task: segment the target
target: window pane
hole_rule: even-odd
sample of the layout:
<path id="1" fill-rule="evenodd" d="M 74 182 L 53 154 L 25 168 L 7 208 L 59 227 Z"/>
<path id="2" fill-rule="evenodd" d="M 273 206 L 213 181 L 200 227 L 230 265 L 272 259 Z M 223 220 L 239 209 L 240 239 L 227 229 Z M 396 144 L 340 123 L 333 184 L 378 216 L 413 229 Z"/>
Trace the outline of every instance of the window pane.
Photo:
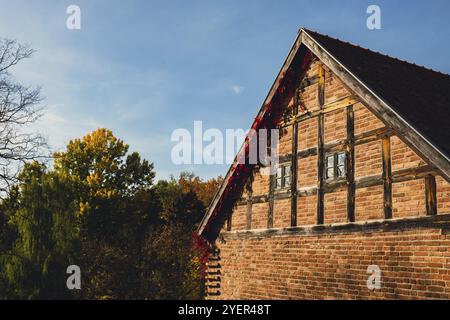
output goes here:
<path id="1" fill-rule="evenodd" d="M 327 168 L 331 168 L 334 167 L 334 156 L 327 156 L 326 160 L 326 164 Z"/>
<path id="2" fill-rule="evenodd" d="M 284 173 L 285 176 L 290 176 L 291 174 L 291 172 L 290 165 L 286 165 L 284 168 L 285 172 Z"/>
<path id="3" fill-rule="evenodd" d="M 277 178 L 281 178 L 282 176 L 282 167 L 278 167 L 277 169 L 276 176 Z"/>
<path id="4" fill-rule="evenodd" d="M 276 181 L 276 187 L 277 189 L 281 189 L 282 187 L 282 180 L 281 178 L 277 178 Z"/>
<path id="5" fill-rule="evenodd" d="M 345 165 L 345 153 L 339 153 L 338 156 L 338 166 Z"/>
<path id="6" fill-rule="evenodd" d="M 326 173 L 326 179 L 330 179 L 334 178 L 334 167 L 330 167 L 332 168 L 327 168 Z"/>
<path id="7" fill-rule="evenodd" d="M 345 175 L 345 167 L 343 166 L 338 166 L 337 169 L 337 176 L 340 177 L 344 177 Z"/>
<path id="8" fill-rule="evenodd" d="M 289 188 L 291 184 L 291 180 L 290 176 L 286 176 L 288 177 L 285 177 L 285 181 L 283 182 L 285 182 L 284 187 L 288 188 L 288 186 Z"/>

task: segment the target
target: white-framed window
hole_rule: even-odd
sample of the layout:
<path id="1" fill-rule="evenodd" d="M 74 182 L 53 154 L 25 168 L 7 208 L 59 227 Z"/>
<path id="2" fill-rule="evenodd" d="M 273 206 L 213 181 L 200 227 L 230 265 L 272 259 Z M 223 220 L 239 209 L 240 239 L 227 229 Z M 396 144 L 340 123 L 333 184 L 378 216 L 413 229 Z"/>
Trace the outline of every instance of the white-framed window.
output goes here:
<path id="1" fill-rule="evenodd" d="M 346 152 L 338 152 L 333 154 L 327 154 L 325 157 L 325 180 L 337 180 L 342 179 L 346 177 Z"/>
<path id="2" fill-rule="evenodd" d="M 276 180 L 275 189 L 279 190 L 282 189 L 290 188 L 291 184 L 291 165 L 290 163 L 288 164 L 282 164 L 277 167 L 276 176 Z"/>

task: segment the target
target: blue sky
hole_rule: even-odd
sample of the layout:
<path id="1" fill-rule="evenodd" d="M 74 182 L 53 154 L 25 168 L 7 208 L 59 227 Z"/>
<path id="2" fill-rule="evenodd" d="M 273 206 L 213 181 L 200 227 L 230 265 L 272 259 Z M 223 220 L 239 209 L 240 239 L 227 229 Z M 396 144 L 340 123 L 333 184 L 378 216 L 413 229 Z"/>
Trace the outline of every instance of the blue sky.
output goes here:
<path id="1" fill-rule="evenodd" d="M 155 164 L 158 178 L 165 178 L 184 170 L 190 170 L 205 178 L 226 174 L 227 165 L 202 165 L 178 166 L 171 163 L 170 155 L 174 143 L 170 141 L 171 132 L 179 127 L 192 130 L 194 120 L 203 120 L 203 128 L 248 128 L 268 91 L 300 27 L 305 27 L 450 74 L 450 24 L 449 20 L 450 4 L 449 0 L 415 1 L 343 1 L 264 1 L 260 0 L 220 1 L 103 1 L 97 0 L 43 1 L 0 1 L 0 37 L 14 38 L 30 45 L 39 51 L 33 57 L 13 70 L 19 80 L 31 85 L 41 85 L 46 107 L 45 115 L 35 127 L 48 138 L 52 150 L 60 150 L 71 139 L 81 136 L 99 127 L 106 127 Z M 371 3 L 381 7 L 382 29 L 370 31 L 366 27 L 366 9 Z M 67 30 L 65 23 L 67 18 L 66 9 L 71 3 L 81 7 L 81 30 Z"/>

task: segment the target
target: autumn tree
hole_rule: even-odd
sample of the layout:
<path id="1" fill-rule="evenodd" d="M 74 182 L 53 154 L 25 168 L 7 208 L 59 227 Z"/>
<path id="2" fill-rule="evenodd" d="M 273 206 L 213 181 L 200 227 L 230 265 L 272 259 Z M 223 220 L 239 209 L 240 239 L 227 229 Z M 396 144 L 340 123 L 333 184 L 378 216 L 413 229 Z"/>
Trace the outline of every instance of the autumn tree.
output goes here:
<path id="1" fill-rule="evenodd" d="M 153 164 L 141 159 L 138 153 L 127 154 L 129 146 L 119 139 L 115 137 L 111 131 L 106 129 L 99 129 L 81 138 L 69 142 L 66 151 L 55 153 L 54 158 L 54 166 L 57 173 L 70 177 L 78 187 L 77 194 L 80 204 L 80 213 L 84 220 L 85 235 L 100 240 L 116 241 L 121 239 L 121 234 L 124 230 L 123 224 L 130 219 L 129 214 L 124 212 L 124 207 L 137 193 L 146 191 L 150 189 L 154 177 Z"/>
<path id="2" fill-rule="evenodd" d="M 138 287 L 139 269 L 139 259 L 142 249 L 141 243 L 159 208 L 159 202 L 152 197 L 151 187 L 154 176 L 153 165 L 140 157 L 138 153 L 128 153 L 129 146 L 115 136 L 109 129 L 98 129 L 82 138 L 70 141 L 65 151 L 55 153 L 55 172 L 69 177 L 78 188 L 74 195 L 79 202 L 79 208 L 81 231 L 82 253 L 80 257 L 80 263 L 87 281 L 84 291 L 84 298 L 134 298 L 132 288 Z"/>
<path id="3" fill-rule="evenodd" d="M 70 141 L 65 150 L 54 154 L 53 168 L 49 169 L 42 163 L 32 162 L 25 165 L 9 195 L 0 202 L 0 298 L 17 298 L 144 299 L 202 299 L 204 291 L 204 285 L 201 261 L 193 246 L 192 235 L 203 216 L 209 201 L 218 188 L 219 180 L 213 179 L 205 181 L 191 173 L 182 173 L 178 179 L 172 178 L 153 184 L 154 172 L 153 165 L 138 154 L 128 152 L 129 147 L 108 129 L 98 129 L 82 138 Z M 65 270 L 69 264 L 79 265 L 82 272 L 82 291 L 69 291 L 65 286 L 66 275 Z"/>

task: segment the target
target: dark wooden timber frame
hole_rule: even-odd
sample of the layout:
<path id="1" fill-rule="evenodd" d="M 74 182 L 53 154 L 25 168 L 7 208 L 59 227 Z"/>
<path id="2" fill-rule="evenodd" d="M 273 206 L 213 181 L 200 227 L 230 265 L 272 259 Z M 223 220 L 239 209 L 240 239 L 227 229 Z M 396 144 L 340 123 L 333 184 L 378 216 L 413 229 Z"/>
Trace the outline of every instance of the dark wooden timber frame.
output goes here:
<path id="1" fill-rule="evenodd" d="M 383 188 L 383 196 L 384 214 L 386 220 L 392 218 L 392 183 L 391 160 L 391 152 L 390 137 L 386 137 L 382 139 L 382 170 Z"/>
<path id="2" fill-rule="evenodd" d="M 292 143 L 291 179 L 291 226 L 293 227 L 297 226 L 297 191 L 298 163 L 298 159 L 297 155 L 298 149 L 298 122 L 292 123 Z M 298 95 L 297 90 L 294 97 L 294 115 L 297 115 L 298 111 Z"/>
<path id="3" fill-rule="evenodd" d="M 376 175 L 354 179 L 354 188 L 360 188 L 383 184 L 385 192 L 385 214 L 387 218 L 392 217 L 392 183 L 421 178 L 425 179 L 425 195 L 427 202 L 427 215 L 434 215 L 436 211 L 436 188 L 435 175 L 440 174 L 450 184 L 450 162 L 448 157 L 442 153 L 410 124 L 398 114 L 381 98 L 355 76 L 332 55 L 328 52 L 305 30 L 301 29 L 293 45 L 258 114 L 259 117 L 265 113 L 265 106 L 270 102 L 279 86 L 279 82 L 283 74 L 290 66 L 297 52 L 303 45 L 308 49 L 328 68 L 354 93 L 358 100 L 381 120 L 387 127 L 376 131 L 354 136 L 354 146 L 382 138 L 386 140 L 390 135 L 398 134 L 406 144 L 429 164 L 418 168 L 398 171 L 389 173 L 390 161 L 383 163 L 383 175 Z M 292 161 L 295 157 L 299 158 L 311 155 L 319 155 L 328 150 L 339 150 L 347 147 L 346 151 L 351 152 L 347 141 L 340 141 L 304 150 L 292 151 L 295 156 L 289 155 L 284 157 Z M 198 230 L 198 235 L 202 236 L 218 202 L 222 195 L 233 172 L 230 167 L 219 190 L 216 194 Z M 298 197 L 308 195 L 319 194 L 344 187 L 338 184 L 332 185 L 325 185 L 319 181 L 316 187 L 301 188 L 296 191 Z M 269 208 L 268 226 L 273 227 L 273 199 L 286 197 L 283 194 L 275 194 L 269 192 L 269 197 L 265 196 L 253 197 L 253 203 L 267 201 L 272 202 L 272 213 Z M 295 116 L 295 122 L 314 116 L 323 119 L 323 114 L 332 111 L 334 107 L 330 105 L 329 107 L 303 115 Z M 307 84 L 321 82 L 320 77 L 301 80 Z M 351 176 L 347 178 L 347 188 L 351 187 Z M 318 224 L 324 218 L 319 216 L 320 207 L 318 204 Z M 337 101 L 336 109 L 342 107 L 342 101 Z M 293 190 L 287 197 L 293 199 Z M 323 170 L 318 179 L 323 179 Z M 348 220 L 351 221 L 351 215 L 349 214 Z M 291 219 L 294 214 L 291 210 Z M 349 102 L 349 106 L 355 102 Z"/>
<path id="4" fill-rule="evenodd" d="M 317 150 L 317 171 L 318 175 L 317 194 L 317 216 L 316 221 L 319 225 L 324 223 L 324 160 L 324 114 L 320 113 L 317 118 L 318 137 Z M 325 92 L 325 71 L 322 65 L 320 63 L 319 68 L 318 98 L 319 108 L 323 109 L 324 104 Z"/>
<path id="5" fill-rule="evenodd" d="M 347 106 L 346 111 L 347 142 L 346 163 L 347 189 L 347 218 L 348 222 L 355 222 L 355 165 L 354 157 L 355 159 L 354 150 L 355 139 L 354 134 L 354 115 L 353 106 Z"/>
<path id="6" fill-rule="evenodd" d="M 346 234 L 358 232 L 384 232 L 404 230 L 419 228 L 422 229 L 440 229 L 442 234 L 449 234 L 450 230 L 450 214 L 442 214 L 444 215 L 425 216 L 396 219 L 367 221 L 329 225 L 302 226 L 261 230 L 241 230 L 224 233 L 225 240 L 230 239 L 264 238 L 269 237 L 301 235 L 341 234 Z"/>
<path id="7" fill-rule="evenodd" d="M 298 151 L 298 125 L 306 117 L 298 117 L 291 123 L 287 123 L 284 127 L 291 126 L 293 135 L 291 154 L 280 156 L 279 163 L 291 162 L 292 190 L 286 190 L 253 197 L 251 203 L 260 203 L 269 202 L 269 219 L 268 223 L 273 229 L 273 203 L 277 200 L 291 199 L 291 227 L 297 226 L 297 205 L 298 197 L 317 195 L 317 224 L 324 224 L 324 194 L 347 189 L 347 222 L 355 222 L 355 197 L 356 189 L 382 185 L 383 189 L 384 214 L 386 219 L 392 219 L 392 183 L 408 181 L 423 178 L 425 182 L 425 193 L 427 208 L 427 215 L 435 215 L 437 211 L 436 196 L 435 167 L 427 165 L 416 168 L 404 169 L 392 172 L 391 165 L 390 137 L 396 135 L 394 131 L 386 127 L 379 128 L 354 135 L 354 114 L 353 105 L 344 105 L 348 102 L 355 102 L 351 97 L 347 97 L 327 105 L 332 105 L 332 111 L 339 109 L 346 109 L 346 123 L 347 135 L 345 139 L 324 143 L 323 124 L 323 116 L 330 111 L 324 106 L 321 111 L 309 115 L 308 119 L 317 117 L 318 125 L 318 146 Z M 355 146 L 367 143 L 377 141 L 382 145 L 382 174 L 355 178 Z M 318 178 L 318 185 L 299 189 L 295 183 L 297 179 L 298 159 L 309 157 L 323 153 L 323 157 L 318 157 L 318 171 L 323 179 Z M 324 177 L 324 160 L 327 153 L 346 152 L 346 178 L 341 180 L 327 182 Z M 250 204 L 248 199 L 239 201 L 238 205 L 247 205 L 248 210 Z M 319 165 L 319 158 L 323 160 Z"/>
<path id="8" fill-rule="evenodd" d="M 392 184 L 407 181 L 423 178 L 425 182 L 425 193 L 428 215 L 435 215 L 437 211 L 436 196 L 435 167 L 427 165 L 416 168 L 404 169 L 392 172 L 391 164 L 390 137 L 396 133 L 386 126 L 354 135 L 354 114 L 353 105 L 345 105 L 348 101 L 354 102 L 351 97 L 339 99 L 339 104 L 333 102 L 327 105 L 333 105 L 332 111 L 339 109 L 346 109 L 346 123 L 347 135 L 345 139 L 324 143 L 323 123 L 325 114 L 331 112 L 325 107 L 319 112 L 309 115 L 308 119 L 317 117 L 318 125 L 318 146 L 298 151 L 298 125 L 306 117 L 298 117 L 291 123 L 284 126 L 291 126 L 293 134 L 292 150 L 290 154 L 280 156 L 280 163 L 291 161 L 292 175 L 291 190 L 269 193 L 269 196 L 263 195 L 253 197 L 251 202 L 256 203 L 269 202 L 269 209 L 271 220 L 267 221 L 273 229 L 273 203 L 277 200 L 291 199 L 291 227 L 297 226 L 297 205 L 298 197 L 317 195 L 317 224 L 324 224 L 324 194 L 347 189 L 347 222 L 355 222 L 355 197 L 356 189 L 382 185 L 384 192 L 384 213 L 386 219 L 392 219 Z M 367 143 L 377 141 L 382 145 L 382 174 L 355 178 L 355 146 Z M 297 178 L 297 169 L 298 159 L 310 157 L 322 153 L 322 157 L 318 156 L 318 185 L 299 189 L 294 182 Z M 324 157 L 327 152 L 331 153 L 340 152 L 346 152 L 346 179 L 328 182 L 324 178 Z M 248 200 L 239 201 L 238 205 L 249 205 Z"/>
<path id="9" fill-rule="evenodd" d="M 229 214 L 226 221 L 226 229 L 227 231 L 231 231 L 232 229 L 232 214 Z"/>
<path id="10" fill-rule="evenodd" d="M 437 213 L 436 189 L 436 183 L 435 176 L 431 175 L 427 175 L 425 178 L 425 187 L 426 207 L 427 215 L 436 215 Z"/>
<path id="11" fill-rule="evenodd" d="M 252 179 L 249 179 L 247 183 L 247 195 L 248 195 L 247 199 L 246 218 L 246 229 L 251 229 L 252 219 L 252 212 L 253 198 L 252 183 Z"/>
<path id="12" fill-rule="evenodd" d="M 275 192 L 276 178 L 276 172 L 275 168 L 273 168 L 274 165 L 271 160 L 270 164 L 271 166 L 270 170 L 269 183 L 269 202 L 268 209 L 267 228 L 270 228 L 269 229 L 273 227 L 273 223 L 274 201 Z M 269 146 L 270 144 L 271 153 L 269 154 L 273 154 L 274 150 L 271 149 L 275 146 L 272 146 L 271 130 L 268 130 L 268 140 L 267 142 Z"/>

